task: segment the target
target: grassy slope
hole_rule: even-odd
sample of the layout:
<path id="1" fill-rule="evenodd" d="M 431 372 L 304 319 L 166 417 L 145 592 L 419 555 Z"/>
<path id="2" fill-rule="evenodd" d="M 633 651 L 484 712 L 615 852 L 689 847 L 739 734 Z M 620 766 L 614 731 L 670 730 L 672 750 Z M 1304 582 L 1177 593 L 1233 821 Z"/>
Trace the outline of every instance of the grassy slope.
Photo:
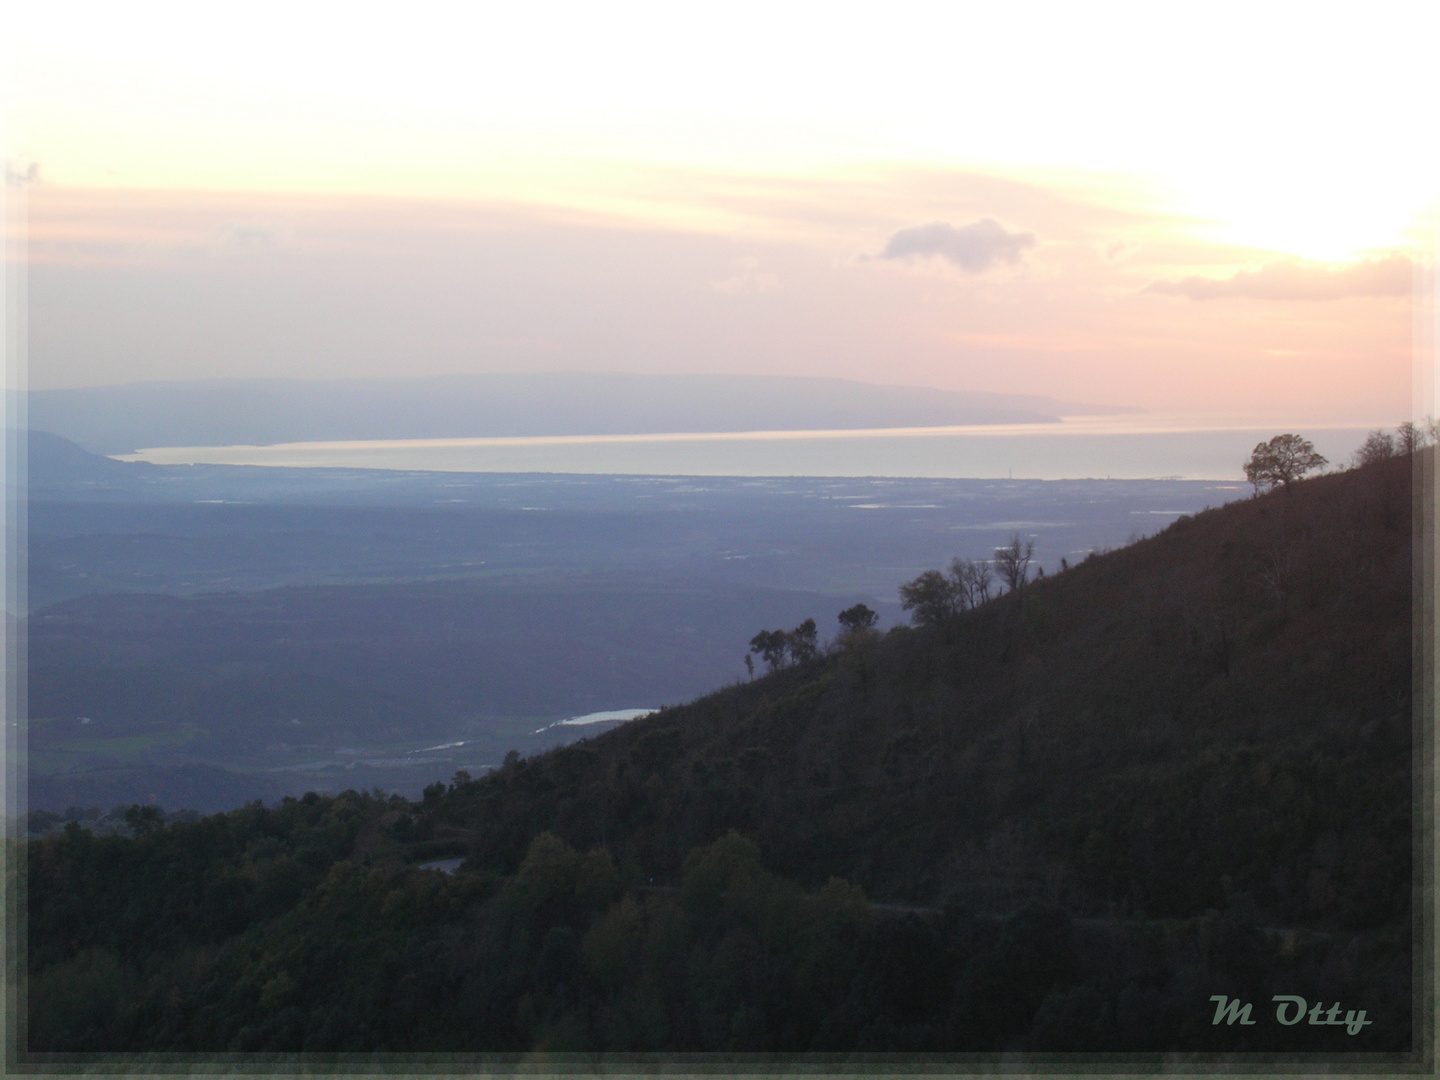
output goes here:
<path id="1" fill-rule="evenodd" d="M 473 861 L 500 869 L 516 866 L 534 834 L 550 829 L 581 848 L 602 843 L 658 880 L 677 871 L 687 851 L 735 827 L 757 839 L 774 869 L 812 884 L 841 874 L 880 899 L 922 902 L 958 901 L 981 911 L 1007 912 L 1029 898 L 1055 899 L 1077 914 L 1189 915 L 1246 892 L 1269 918 L 1291 925 L 1358 928 L 1404 921 L 1410 886 L 1411 489 L 1408 460 L 1317 479 L 1180 521 L 1156 537 L 1078 566 L 937 628 L 898 631 L 840 649 L 822 660 L 719 692 L 593 740 L 518 764 L 444 795 L 443 815 L 474 830 Z"/>

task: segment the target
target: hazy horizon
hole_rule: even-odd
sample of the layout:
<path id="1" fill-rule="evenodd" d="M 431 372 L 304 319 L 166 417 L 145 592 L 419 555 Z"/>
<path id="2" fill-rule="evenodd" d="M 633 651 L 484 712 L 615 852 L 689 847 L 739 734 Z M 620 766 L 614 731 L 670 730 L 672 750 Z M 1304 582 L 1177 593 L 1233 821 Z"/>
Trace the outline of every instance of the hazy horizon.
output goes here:
<path id="1" fill-rule="evenodd" d="M 715 477 L 825 477 L 1077 479 L 1173 479 L 1239 481 L 1250 449 L 1277 433 L 1278 427 L 1194 427 L 1169 430 L 1139 430 L 1083 424 L 1036 424 L 1031 425 L 803 431 L 702 432 L 641 435 L 570 436 L 289 443 L 262 446 L 152 447 L 117 457 L 121 461 L 171 465 L 227 465 L 317 469 Z M 1305 428 L 1316 448 L 1334 465 L 1344 466 L 1367 435 L 1366 427 Z"/>
<path id="2" fill-rule="evenodd" d="M 1250 448 L 1281 431 L 1300 431 L 1333 463 L 1346 462 L 1371 429 L 1393 427 L 1386 418 L 1358 424 L 1272 412 L 1234 413 L 1162 412 L 1028 395 L 970 394 L 830 378 L 551 372 L 332 380 L 268 379 L 155 382 L 30 393 L 30 425 L 123 461 L 332 469 L 633 475 L 1110 478 L 1239 479 Z"/>
<path id="3" fill-rule="evenodd" d="M 26 396 L 30 426 L 69 438 L 95 453 L 118 454 L 162 446 L 210 446 L 462 438 L 666 435 L 678 433 L 900 429 L 1057 423 L 1063 416 L 1125 415 L 1138 410 L 1094 402 L 1064 402 L 1043 396 L 967 393 L 815 377 L 550 372 L 327 380 L 241 379 L 183 380 L 32 392 Z"/>

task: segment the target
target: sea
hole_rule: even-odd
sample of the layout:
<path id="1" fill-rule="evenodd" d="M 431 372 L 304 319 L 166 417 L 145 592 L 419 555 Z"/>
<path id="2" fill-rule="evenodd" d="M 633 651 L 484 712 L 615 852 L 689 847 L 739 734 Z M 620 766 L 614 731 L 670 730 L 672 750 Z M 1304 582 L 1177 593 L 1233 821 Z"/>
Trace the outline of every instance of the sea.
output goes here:
<path id="1" fill-rule="evenodd" d="M 1243 465 L 1257 444 L 1285 431 L 1303 435 L 1334 465 L 1346 464 L 1370 430 L 1383 425 L 1269 423 L 1233 418 L 1144 414 L 1119 417 L 1084 417 L 1044 424 L 854 430 L 717 432 L 632 435 L 462 438 L 284 443 L 262 446 L 155 447 L 120 458 L 162 464 L 203 464 L 459 472 L 768 477 L 772 476 L 1063 479 L 1243 479 Z"/>

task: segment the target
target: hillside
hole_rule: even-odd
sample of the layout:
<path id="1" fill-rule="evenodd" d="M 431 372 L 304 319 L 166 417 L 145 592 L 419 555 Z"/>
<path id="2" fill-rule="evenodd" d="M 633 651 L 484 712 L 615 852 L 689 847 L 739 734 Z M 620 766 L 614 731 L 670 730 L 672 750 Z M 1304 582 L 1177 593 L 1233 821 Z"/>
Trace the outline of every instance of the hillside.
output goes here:
<path id="1" fill-rule="evenodd" d="M 1184 518 L 1155 537 L 1095 558 L 941 624 L 849 639 L 822 656 L 571 746 L 428 789 L 420 802 L 351 793 L 165 825 L 153 811 L 132 812 L 133 839 L 92 837 L 78 826 L 30 845 L 31 1036 L 35 1050 L 808 1051 L 818 1053 L 1097 1051 L 1303 1054 L 1357 1049 L 1396 1062 L 1411 1044 L 1411 462 L 1401 458 Z M 1278 1026 L 1269 1000 L 1279 993 L 1366 1011 L 1370 1026 Z M 1211 1023 L 1215 993 L 1256 1003 L 1253 1027 Z M 459 873 L 439 874 L 412 864 L 469 854 Z"/>
<path id="2" fill-rule="evenodd" d="M 1223 904 L 1228 891 L 1242 891 L 1285 922 L 1330 927 L 1369 925 L 1402 917 L 1408 906 L 1411 640 L 1410 484 L 1407 460 L 1322 478 L 1181 520 L 1157 536 L 1073 568 L 936 628 L 903 629 L 662 714 L 587 744 L 516 766 L 447 796 L 446 815 L 476 830 L 474 861 L 495 868 L 515 865 L 533 835 L 547 829 L 581 847 L 602 842 L 657 874 L 674 873 L 690 849 L 735 828 L 755 838 L 777 870 L 814 883 L 842 874 L 875 895 L 922 904 L 954 899 L 998 914 L 1038 895 L 1089 915 L 1116 910 L 1181 917 Z"/>
<path id="3" fill-rule="evenodd" d="M 89 452 L 73 441 L 45 431 L 31 430 L 26 433 L 26 478 L 30 496 L 45 496 L 57 489 L 94 497 L 133 476 L 151 478 L 157 471 L 155 467 L 142 462 L 139 469 L 107 457 Z"/>

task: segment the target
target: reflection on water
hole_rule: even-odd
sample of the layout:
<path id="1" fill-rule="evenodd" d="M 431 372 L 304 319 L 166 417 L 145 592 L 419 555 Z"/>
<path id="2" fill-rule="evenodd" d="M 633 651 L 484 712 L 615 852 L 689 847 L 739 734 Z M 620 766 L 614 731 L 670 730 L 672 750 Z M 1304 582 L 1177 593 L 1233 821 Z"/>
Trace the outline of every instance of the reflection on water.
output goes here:
<path id="1" fill-rule="evenodd" d="M 515 472 L 719 476 L 858 476 L 931 478 L 1130 479 L 1156 478 L 1233 480 L 1242 478 L 1242 464 L 1256 444 L 1282 431 L 1295 431 L 1314 441 L 1318 451 L 1336 464 L 1346 462 L 1370 427 L 1242 423 L 1221 419 L 1140 416 L 1120 418 L 1080 418 L 1060 424 L 852 431 L 805 431 L 616 436 L 578 436 L 304 443 L 252 446 L 150 448 L 124 458 L 163 464 L 214 464 L 470 472 Z"/>
<path id="2" fill-rule="evenodd" d="M 533 734 L 539 734 L 557 727 L 576 726 L 585 726 L 593 724 L 626 722 L 651 714 L 657 710 L 646 708 L 610 710 L 591 713 L 561 720 L 536 730 Z"/>

